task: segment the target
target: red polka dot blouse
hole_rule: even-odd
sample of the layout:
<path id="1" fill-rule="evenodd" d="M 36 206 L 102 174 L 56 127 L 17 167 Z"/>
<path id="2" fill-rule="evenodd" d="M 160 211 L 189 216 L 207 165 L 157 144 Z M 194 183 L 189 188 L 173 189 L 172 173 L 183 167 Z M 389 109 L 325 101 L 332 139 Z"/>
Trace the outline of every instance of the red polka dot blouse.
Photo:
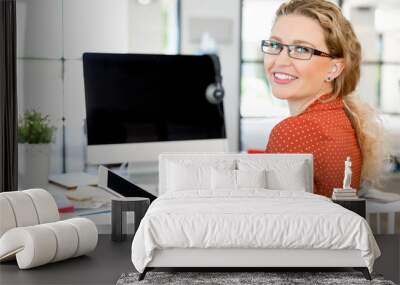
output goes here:
<path id="1" fill-rule="evenodd" d="M 342 99 L 336 98 L 335 100 L 324 103 L 319 100 L 314 101 L 303 113 L 298 115 L 289 117 L 283 120 L 272 129 L 266 150 L 267 153 L 309 153 L 313 154 L 314 160 L 314 193 L 326 196 L 331 198 L 333 188 L 341 188 L 343 185 L 344 171 L 344 164 L 346 157 L 350 157 L 352 161 L 352 180 L 351 184 L 352 188 L 359 189 L 360 181 L 362 158 L 355 131 L 349 119 L 344 110 Z M 331 96 L 331 94 L 327 94 L 321 97 L 321 100 L 325 100 Z"/>

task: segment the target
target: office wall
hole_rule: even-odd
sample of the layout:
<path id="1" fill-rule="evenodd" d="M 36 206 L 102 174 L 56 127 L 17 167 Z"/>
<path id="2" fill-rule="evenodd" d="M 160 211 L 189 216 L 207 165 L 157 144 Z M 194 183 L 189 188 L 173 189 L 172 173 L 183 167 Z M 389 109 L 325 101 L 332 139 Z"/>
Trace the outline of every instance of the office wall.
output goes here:
<path id="1" fill-rule="evenodd" d="M 17 73 L 18 113 L 34 109 L 50 116 L 51 124 L 57 128 L 54 142 L 52 146 L 50 173 L 60 173 L 62 169 L 62 118 L 65 117 L 66 159 L 66 168 L 67 172 L 80 171 L 84 168 L 84 144 L 83 121 L 85 114 L 82 62 L 81 58 L 83 52 L 128 52 L 128 0 L 70 0 L 66 1 L 58 0 L 17 0 L 17 42 L 18 60 Z"/>
<path id="2" fill-rule="evenodd" d="M 58 128 L 55 142 L 52 146 L 52 153 L 51 170 L 59 170 L 61 166 L 61 155 L 60 133 L 62 106 L 62 84 L 61 75 L 62 69 L 60 59 L 62 55 L 62 24 L 61 20 L 62 6 L 62 1 L 40 0 L 34 2 L 27 0 L 17 0 L 17 83 L 18 105 L 18 113 L 20 114 L 25 110 L 35 109 L 49 115 L 51 119 L 51 123 Z"/>
<path id="3" fill-rule="evenodd" d="M 163 30 L 162 28 L 163 20 L 161 12 L 162 6 L 161 1 L 156 1 L 148 5 L 142 5 L 135 1 L 129 1 L 128 11 L 129 17 L 129 52 L 136 53 L 161 53 L 163 45 L 162 36 Z"/>
<path id="4" fill-rule="evenodd" d="M 229 151 L 238 151 L 239 147 L 239 94 L 240 46 L 240 0 L 204 0 L 200 1 L 196 0 L 183 0 L 182 2 L 182 53 L 187 54 L 193 54 L 199 52 L 201 44 L 199 40 L 195 36 L 203 31 L 209 33 L 217 39 L 217 46 L 221 62 L 222 73 L 226 96 L 224 100 L 226 125 L 229 144 Z M 215 23 L 218 25 L 213 25 L 209 23 Z"/>

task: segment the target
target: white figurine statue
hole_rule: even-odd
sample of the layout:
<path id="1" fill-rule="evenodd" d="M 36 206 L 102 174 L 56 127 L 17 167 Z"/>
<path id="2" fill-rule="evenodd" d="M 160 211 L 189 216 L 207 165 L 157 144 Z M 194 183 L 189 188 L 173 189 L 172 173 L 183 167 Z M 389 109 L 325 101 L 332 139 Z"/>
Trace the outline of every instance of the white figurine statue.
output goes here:
<path id="1" fill-rule="evenodd" d="M 352 170 L 351 168 L 352 164 L 350 157 L 347 157 L 346 161 L 345 162 L 344 181 L 343 179 L 343 189 L 351 189 Z"/>

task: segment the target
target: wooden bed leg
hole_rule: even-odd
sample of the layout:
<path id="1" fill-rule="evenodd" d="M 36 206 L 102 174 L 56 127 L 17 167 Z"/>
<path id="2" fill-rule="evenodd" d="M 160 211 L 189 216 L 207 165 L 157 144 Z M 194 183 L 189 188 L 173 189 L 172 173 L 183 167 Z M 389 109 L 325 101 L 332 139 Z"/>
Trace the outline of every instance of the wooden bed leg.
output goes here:
<path id="1" fill-rule="evenodd" d="M 354 270 L 360 271 L 362 272 L 366 280 L 372 280 L 371 276 L 367 267 L 357 267 L 353 269 L 356 269 Z"/>
<path id="2" fill-rule="evenodd" d="M 143 272 L 139 274 L 138 281 L 140 281 L 144 279 L 146 274 L 148 270 L 146 267 Z"/>

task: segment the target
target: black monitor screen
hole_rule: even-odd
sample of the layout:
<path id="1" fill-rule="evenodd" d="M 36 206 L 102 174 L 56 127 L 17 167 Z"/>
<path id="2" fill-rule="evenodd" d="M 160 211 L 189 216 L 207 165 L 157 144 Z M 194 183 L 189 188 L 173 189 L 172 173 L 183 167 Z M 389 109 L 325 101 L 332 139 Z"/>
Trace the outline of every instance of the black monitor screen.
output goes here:
<path id="1" fill-rule="evenodd" d="M 225 138 L 225 129 L 222 103 L 218 105 L 210 103 L 206 98 L 205 93 L 207 86 L 215 82 L 215 72 L 212 60 L 209 56 L 130 54 L 114 54 L 84 53 L 83 59 L 88 145 L 185 140 L 191 140 Z"/>

